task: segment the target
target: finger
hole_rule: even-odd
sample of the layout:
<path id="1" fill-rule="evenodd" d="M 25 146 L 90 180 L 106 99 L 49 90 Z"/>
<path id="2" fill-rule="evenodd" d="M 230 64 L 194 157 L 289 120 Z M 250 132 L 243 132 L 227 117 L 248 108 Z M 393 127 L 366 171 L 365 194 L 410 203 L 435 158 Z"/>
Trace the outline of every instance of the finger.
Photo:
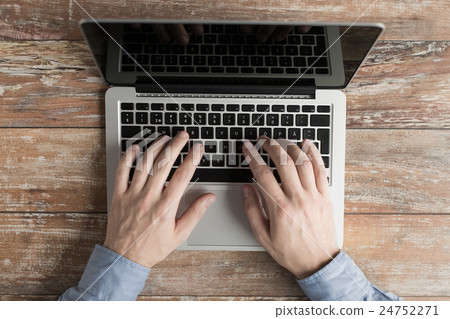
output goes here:
<path id="1" fill-rule="evenodd" d="M 187 142 L 189 137 L 188 133 L 184 131 L 180 131 L 170 142 L 165 149 L 160 152 L 158 156 L 153 163 L 152 172 L 148 179 L 145 187 L 148 192 L 151 189 L 153 193 L 157 189 L 162 191 L 165 183 L 170 173 L 170 171 L 180 152 Z"/>
<path id="2" fill-rule="evenodd" d="M 121 158 L 116 172 L 115 191 L 116 193 L 121 194 L 125 193 L 127 191 L 128 187 L 129 176 L 132 165 L 136 158 L 139 153 L 139 145 L 131 145 L 126 151 Z"/>
<path id="3" fill-rule="evenodd" d="M 147 150 L 144 155 L 139 161 L 136 166 L 136 170 L 134 174 L 132 182 L 130 187 L 136 190 L 141 190 L 145 185 L 150 174 L 153 174 L 152 168 L 155 160 L 163 149 L 171 139 L 169 136 L 163 135 L 156 139 Z"/>
<path id="4" fill-rule="evenodd" d="M 179 219 L 177 220 L 175 228 L 175 232 L 181 242 L 184 242 L 198 223 L 206 211 L 209 206 L 214 202 L 216 198 L 214 194 L 208 193 L 200 196 L 195 199 Z"/>
<path id="5" fill-rule="evenodd" d="M 199 36 L 203 34 L 204 30 L 203 25 L 201 24 L 192 24 L 190 25 L 189 26 L 190 30 L 195 36 Z"/>
<path id="6" fill-rule="evenodd" d="M 249 220 L 251 226 L 255 237 L 264 247 L 270 242 L 270 233 L 269 226 L 270 224 L 264 213 L 264 210 L 262 206 L 261 198 L 255 189 L 250 185 L 244 185 L 243 188 L 245 211 Z"/>
<path id="7" fill-rule="evenodd" d="M 261 43 L 264 42 L 269 39 L 276 27 L 277 26 L 271 25 L 264 25 L 259 27 L 256 33 L 256 37 L 257 41 Z"/>
<path id="8" fill-rule="evenodd" d="M 164 192 L 167 194 L 167 198 L 170 198 L 171 200 L 175 200 L 180 197 L 185 190 L 189 183 L 197 167 L 200 160 L 203 155 L 203 145 L 196 143 L 191 149 L 186 157 L 181 164 L 176 170 L 166 188 Z"/>
<path id="9" fill-rule="evenodd" d="M 171 36 L 168 31 L 165 25 L 163 24 L 153 24 L 152 27 L 156 34 L 158 38 L 161 42 L 170 42 L 171 40 Z"/>
<path id="10" fill-rule="evenodd" d="M 256 150 L 252 143 L 248 142 L 245 142 L 242 148 L 245 157 L 249 157 L 251 159 L 248 163 L 252 172 L 254 176 L 257 181 L 265 191 L 264 195 L 268 202 L 270 198 L 269 195 L 275 198 L 281 198 L 285 196 L 280 186 L 277 181 L 272 172 L 266 164 L 261 158 L 262 164 L 255 158 L 261 157 L 259 153 Z M 266 142 L 267 144 L 267 140 L 261 139 L 261 143 L 258 141 L 259 144 Z M 272 202 L 272 200 L 269 201 Z"/>
<path id="11" fill-rule="evenodd" d="M 276 166 L 277 171 L 281 179 L 282 187 L 287 193 L 294 194 L 301 186 L 294 162 L 280 143 L 284 143 L 284 142 L 267 138 L 268 142 L 264 143 L 262 147 L 266 150 L 269 156 Z"/>
<path id="12" fill-rule="evenodd" d="M 308 156 L 311 160 L 315 177 L 315 183 L 318 190 L 322 193 L 328 193 L 329 189 L 328 188 L 327 172 L 323 160 L 319 151 L 316 147 L 310 140 L 307 139 L 302 142 L 302 149 Z"/>
<path id="13" fill-rule="evenodd" d="M 180 45 L 187 45 L 189 42 L 189 37 L 183 24 L 172 24 L 174 25 L 170 25 L 169 28 L 170 32 L 175 39 L 176 43 Z"/>
<path id="14" fill-rule="evenodd" d="M 305 26 L 297 26 L 297 31 L 300 33 L 307 33 L 311 28 L 311 26 L 307 26 L 303 25 Z"/>
<path id="15" fill-rule="evenodd" d="M 307 190 L 311 189 L 316 188 L 315 178 L 312 163 L 308 157 L 296 144 L 286 140 L 287 143 L 286 148 L 289 155 L 292 158 L 297 169 L 298 174 L 300 178 L 300 182 L 303 188 Z"/>
<path id="16" fill-rule="evenodd" d="M 284 40 L 287 36 L 293 29 L 295 27 L 291 26 L 277 26 L 274 31 L 272 35 L 272 37 L 275 41 L 280 42 Z"/>

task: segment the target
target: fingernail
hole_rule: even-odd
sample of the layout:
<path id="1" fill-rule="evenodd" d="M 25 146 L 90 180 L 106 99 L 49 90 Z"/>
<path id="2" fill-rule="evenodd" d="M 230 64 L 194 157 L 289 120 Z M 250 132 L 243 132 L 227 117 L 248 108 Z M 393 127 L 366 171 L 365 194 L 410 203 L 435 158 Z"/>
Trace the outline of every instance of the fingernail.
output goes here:
<path id="1" fill-rule="evenodd" d="M 206 202 L 206 205 L 207 207 L 214 203 L 216 199 L 214 195 L 213 197 L 209 197 Z"/>
<path id="2" fill-rule="evenodd" d="M 183 138 L 187 138 L 189 136 L 187 132 L 185 131 L 181 131 L 177 133 L 178 136 Z"/>
<path id="3" fill-rule="evenodd" d="M 202 146 L 203 145 L 199 143 L 195 143 L 193 147 L 194 151 L 199 152 L 201 151 Z"/>
<path id="4" fill-rule="evenodd" d="M 250 193 L 249 188 L 248 186 L 244 186 L 243 189 L 244 198 L 248 198 L 248 197 Z"/>

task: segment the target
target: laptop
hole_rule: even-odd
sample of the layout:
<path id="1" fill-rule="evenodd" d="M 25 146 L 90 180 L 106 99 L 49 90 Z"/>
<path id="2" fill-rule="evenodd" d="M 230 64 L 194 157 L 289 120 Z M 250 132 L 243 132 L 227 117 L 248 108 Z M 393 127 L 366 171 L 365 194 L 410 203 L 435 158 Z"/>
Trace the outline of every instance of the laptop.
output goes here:
<path id="1" fill-rule="evenodd" d="M 115 172 L 122 154 L 131 144 L 139 144 L 144 152 L 158 134 L 173 136 L 180 130 L 186 130 L 190 135 L 190 140 L 176 160 L 168 180 L 194 143 L 203 143 L 205 153 L 187 191 L 181 199 L 178 217 L 198 195 L 208 192 L 215 192 L 216 200 L 187 239 L 178 249 L 193 250 L 264 250 L 254 237 L 244 210 L 242 187 L 243 183 L 252 183 L 252 173 L 242 154 L 243 141 L 248 140 L 255 143 L 260 135 L 287 139 L 299 145 L 303 139 L 310 139 L 318 147 L 326 167 L 333 209 L 337 245 L 341 248 L 343 241 L 346 99 L 342 91 L 348 84 L 384 29 L 380 23 L 350 24 L 237 21 L 105 20 L 98 21 L 82 20 L 80 26 L 105 84 L 109 86 L 105 101 L 108 210 L 114 189 Z M 275 166 L 261 147 L 261 155 L 280 182 Z"/>

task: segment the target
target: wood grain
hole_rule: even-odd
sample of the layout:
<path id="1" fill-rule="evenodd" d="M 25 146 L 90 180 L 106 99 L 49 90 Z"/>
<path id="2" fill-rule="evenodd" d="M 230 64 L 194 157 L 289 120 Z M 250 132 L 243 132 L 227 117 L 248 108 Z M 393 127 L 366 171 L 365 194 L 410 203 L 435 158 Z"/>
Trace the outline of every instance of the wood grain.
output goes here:
<path id="1" fill-rule="evenodd" d="M 126 0 L 110 2 L 98 0 L 77 0 L 61 1 L 55 0 L 43 1 L 36 5 L 34 0 L 3 0 L 0 9 L 3 17 L 0 26 L 0 39 L 80 39 L 81 35 L 78 29 L 78 21 L 89 16 L 76 4 L 78 3 L 95 19 L 117 18 L 152 19 L 224 20 L 289 21 L 342 22 L 351 23 L 360 17 L 359 22 L 384 22 L 387 28 L 384 39 L 433 40 L 448 40 L 449 14 L 450 4 L 448 0 L 435 1 L 429 0 L 415 1 L 411 0 L 407 1 L 387 0 L 375 2 L 373 0 L 347 1 L 330 0 L 302 1 L 283 0 L 279 1 L 262 0 L 238 0 L 224 1 L 216 0 L 208 1 L 206 5 L 204 0 L 178 0 L 166 1 L 162 0 L 149 2 L 144 0 L 133 1 L 133 6 Z"/>
<path id="2" fill-rule="evenodd" d="M 104 127 L 104 93 L 106 89 L 101 80 L 86 46 L 82 41 L 33 41 L 29 42 L 2 42 L 0 48 L 0 112 L 0 127 Z M 450 128 L 450 76 L 450 57 L 449 42 L 438 42 L 382 41 L 374 49 L 361 69 L 345 91 L 347 96 L 347 128 Z"/>
<path id="3" fill-rule="evenodd" d="M 435 296 L 448 298 L 450 294 L 450 215 L 346 215 L 345 220 L 345 249 L 372 282 L 384 290 L 389 290 L 403 297 L 414 296 L 430 297 Z M 94 244 L 103 242 L 106 223 L 106 214 L 37 214 L 5 213 L 0 215 L 0 294 L 9 295 L 57 295 L 78 282 Z M 266 252 L 176 251 L 160 264 L 153 268 L 142 294 L 150 299 L 179 298 L 219 299 L 230 298 L 302 298 L 302 293 L 291 274 L 276 264 Z"/>
<path id="4" fill-rule="evenodd" d="M 104 129 L 27 129 L 0 129 L 0 199 L 0 212 L 106 212 L 106 204 Z M 448 176 L 450 176 L 450 163 L 449 148 L 450 131 L 444 130 L 348 130 L 347 135 L 345 212 L 380 213 L 450 213 L 450 191 L 448 187 Z"/>

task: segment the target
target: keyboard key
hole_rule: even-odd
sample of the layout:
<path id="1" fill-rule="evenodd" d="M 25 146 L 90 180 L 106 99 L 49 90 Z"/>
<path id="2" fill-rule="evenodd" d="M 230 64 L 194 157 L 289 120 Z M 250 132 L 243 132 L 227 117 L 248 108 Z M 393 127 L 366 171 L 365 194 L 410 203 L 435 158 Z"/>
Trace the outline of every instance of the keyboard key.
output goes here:
<path id="1" fill-rule="evenodd" d="M 216 129 L 216 133 L 215 138 L 218 139 L 228 139 L 228 129 L 224 127 L 217 127 Z"/>
<path id="2" fill-rule="evenodd" d="M 224 167 L 225 165 L 225 159 L 223 154 L 218 154 L 220 155 L 212 155 L 211 160 L 212 166 L 215 167 Z"/>
<path id="3" fill-rule="evenodd" d="M 324 162 L 326 168 L 329 168 L 329 157 L 327 156 L 322 156 L 322 158 Z"/>
<path id="4" fill-rule="evenodd" d="M 300 55 L 304 56 L 308 56 L 312 55 L 312 47 L 310 46 L 301 46 L 300 49 Z"/>
<path id="5" fill-rule="evenodd" d="M 194 113 L 194 124 L 199 125 L 206 125 L 206 113 Z"/>
<path id="6" fill-rule="evenodd" d="M 250 115 L 248 114 L 238 114 L 237 124 L 239 125 L 246 126 L 244 125 L 249 125 L 250 119 Z"/>
<path id="7" fill-rule="evenodd" d="M 306 61 L 305 57 L 294 57 L 293 62 L 294 66 L 301 67 L 307 66 L 306 65 Z"/>
<path id="8" fill-rule="evenodd" d="M 164 121 L 165 124 L 177 124 L 177 113 L 169 112 L 171 113 L 165 113 L 164 118 L 165 118 Z"/>
<path id="9" fill-rule="evenodd" d="M 241 72 L 244 73 L 254 73 L 254 68 L 252 67 L 241 67 Z"/>
<path id="10" fill-rule="evenodd" d="M 225 69 L 222 67 L 211 67 L 211 72 L 216 73 L 223 73 Z"/>
<path id="11" fill-rule="evenodd" d="M 254 69 L 256 70 L 256 73 L 269 73 L 269 68 L 263 67 L 258 68 Z"/>
<path id="12" fill-rule="evenodd" d="M 166 69 L 167 72 L 179 72 L 179 70 L 180 70 L 178 66 L 167 66 Z"/>
<path id="13" fill-rule="evenodd" d="M 279 124 L 279 115 L 277 114 L 267 114 L 266 119 L 267 117 L 267 125 L 272 126 L 278 126 Z"/>
<path id="14" fill-rule="evenodd" d="M 149 104 L 147 103 L 137 103 L 136 105 L 136 109 L 139 110 L 149 110 Z"/>
<path id="15" fill-rule="evenodd" d="M 268 137 L 271 138 L 272 138 L 272 129 L 270 128 L 260 128 L 259 131 L 259 136 L 263 136 L 263 135 Z"/>
<path id="16" fill-rule="evenodd" d="M 181 164 L 182 160 L 181 155 L 178 155 L 174 163 L 174 166 L 179 166 Z"/>
<path id="17" fill-rule="evenodd" d="M 121 123 L 124 124 L 133 124 L 133 112 L 122 112 L 121 115 Z"/>
<path id="18" fill-rule="evenodd" d="M 209 56 L 208 59 L 208 65 L 214 66 L 218 66 L 221 65 L 220 56 Z"/>
<path id="19" fill-rule="evenodd" d="M 288 139 L 291 140 L 300 140 L 301 138 L 301 136 L 300 129 L 296 128 L 289 128 L 288 131 Z"/>
<path id="20" fill-rule="evenodd" d="M 129 138 L 137 136 L 138 137 L 140 136 L 141 128 L 140 126 L 122 126 L 121 129 L 121 134 L 122 138 Z"/>
<path id="21" fill-rule="evenodd" d="M 326 127 L 330 125 L 330 116 L 328 115 L 311 115 L 310 120 L 311 126 Z"/>
<path id="22" fill-rule="evenodd" d="M 189 72 L 193 73 L 195 72 L 195 68 L 190 66 L 189 67 L 185 66 L 181 67 L 181 72 Z"/>
<path id="23" fill-rule="evenodd" d="M 201 49 L 200 50 L 201 54 L 206 54 L 210 55 L 208 54 L 213 54 L 213 46 L 211 45 L 201 45 Z"/>
<path id="24" fill-rule="evenodd" d="M 286 129 L 284 128 L 276 128 L 274 129 L 273 138 L 286 138 Z"/>
<path id="25" fill-rule="evenodd" d="M 243 137 L 243 135 L 242 128 L 237 127 L 233 127 L 231 128 L 230 129 L 230 138 L 233 139 L 242 139 Z"/>
<path id="26" fill-rule="evenodd" d="M 225 109 L 225 108 L 224 104 L 212 104 L 211 106 L 211 110 L 214 111 L 224 111 Z"/>
<path id="27" fill-rule="evenodd" d="M 230 142 L 228 141 L 220 141 L 219 144 L 219 150 L 218 148 L 219 153 L 223 153 L 225 154 L 230 152 Z"/>
<path id="28" fill-rule="evenodd" d="M 298 68 L 286 68 L 286 73 L 291 74 L 298 74 L 299 72 Z"/>
<path id="29" fill-rule="evenodd" d="M 237 104 L 228 104 L 226 108 L 228 112 L 238 112 L 239 110 L 239 105 Z"/>
<path id="30" fill-rule="evenodd" d="M 137 112 L 136 115 L 136 124 L 148 124 L 148 113 L 141 112 Z"/>
<path id="31" fill-rule="evenodd" d="M 197 104 L 196 108 L 198 112 L 199 111 L 209 111 L 209 104 Z"/>
<path id="32" fill-rule="evenodd" d="M 270 110 L 270 105 L 257 105 L 257 111 L 260 112 L 269 112 Z"/>
<path id="33" fill-rule="evenodd" d="M 121 103 L 121 110 L 133 110 L 134 108 L 134 104 L 132 103 Z"/>
<path id="34" fill-rule="evenodd" d="M 149 64 L 154 65 L 162 65 L 164 60 L 164 57 L 161 55 L 151 55 L 151 63 Z"/>
<path id="35" fill-rule="evenodd" d="M 252 125 L 257 126 L 264 126 L 264 114 L 260 114 L 256 113 L 258 114 L 252 114 Z"/>
<path id="36" fill-rule="evenodd" d="M 227 166 L 232 167 L 238 167 L 239 165 L 239 160 L 241 158 L 237 155 L 228 155 L 226 156 L 227 160 Z"/>
<path id="37" fill-rule="evenodd" d="M 293 126 L 293 115 L 289 114 L 282 114 L 281 117 L 281 125 L 284 126 Z"/>
<path id="38" fill-rule="evenodd" d="M 317 129 L 317 140 L 321 141 L 320 142 L 321 149 L 320 150 L 321 154 L 329 154 L 330 140 L 330 129 Z"/>
<path id="39" fill-rule="evenodd" d="M 315 106 L 313 105 L 303 105 L 302 107 L 302 111 L 305 112 L 314 112 L 315 110 Z"/>
<path id="40" fill-rule="evenodd" d="M 283 68 L 271 68 L 271 73 L 277 74 L 284 73 L 284 72 Z"/>
<path id="41" fill-rule="evenodd" d="M 305 129 L 307 128 L 303 129 L 303 139 L 307 139 L 314 140 L 315 138 L 315 130 L 313 129 Z"/>
<path id="42" fill-rule="evenodd" d="M 210 69 L 209 67 L 197 67 L 196 70 L 196 72 L 203 73 L 208 73 Z"/>
<path id="43" fill-rule="evenodd" d="M 217 151 L 217 142 L 215 141 L 205 141 L 205 143 L 204 148 L 206 153 L 216 153 Z"/>
<path id="44" fill-rule="evenodd" d="M 213 139 L 213 128 L 211 127 L 202 127 L 201 130 L 201 138 L 204 139 Z"/>
<path id="45" fill-rule="evenodd" d="M 235 114 L 233 113 L 224 113 L 223 116 L 223 125 L 234 125 L 236 124 L 235 119 Z"/>
<path id="46" fill-rule="evenodd" d="M 292 58 L 290 57 L 281 57 L 280 56 L 279 61 L 280 66 L 288 67 L 292 66 Z"/>
<path id="47" fill-rule="evenodd" d="M 243 104 L 241 107 L 243 112 L 254 112 L 255 108 L 255 106 L 251 104 Z"/>
<path id="48" fill-rule="evenodd" d="M 300 114 L 296 115 L 296 126 L 308 126 L 308 115 L 304 114 Z"/>
<path id="49" fill-rule="evenodd" d="M 208 124 L 211 125 L 221 125 L 220 113 L 212 113 L 208 114 Z"/>
<path id="50" fill-rule="evenodd" d="M 257 129 L 255 128 L 245 128 L 245 135 L 244 133 L 245 139 L 253 140 L 251 139 L 257 139 Z"/>
<path id="51" fill-rule="evenodd" d="M 272 112 L 284 112 L 285 110 L 285 106 L 283 105 L 272 105 Z"/>
<path id="52" fill-rule="evenodd" d="M 150 124 L 162 124 L 163 122 L 163 113 L 159 112 L 151 112 L 150 115 Z"/>
<path id="53" fill-rule="evenodd" d="M 245 156 L 243 155 L 241 155 L 240 159 L 240 163 L 241 167 L 248 167 L 249 165 L 245 159 Z"/>
<path id="54" fill-rule="evenodd" d="M 144 138 L 150 138 L 148 137 L 154 138 L 152 137 L 156 138 L 156 136 L 152 136 L 156 131 L 156 127 L 154 126 L 144 126 L 144 129 L 142 130 L 142 134 Z"/>
<path id="55" fill-rule="evenodd" d="M 210 157 L 209 155 L 207 156 L 204 155 L 201 159 L 198 166 L 201 167 L 209 167 L 210 165 Z"/>
<path id="56" fill-rule="evenodd" d="M 192 114 L 190 113 L 179 113 L 179 124 L 184 124 L 191 125 L 192 123 Z"/>
<path id="57" fill-rule="evenodd" d="M 200 138 L 199 137 L 199 128 L 197 127 L 187 127 L 186 131 L 189 135 L 189 138 L 194 139 Z"/>
<path id="58" fill-rule="evenodd" d="M 167 103 L 166 106 L 166 110 L 169 111 L 178 111 L 179 109 L 179 105 L 175 103 Z"/>
<path id="59" fill-rule="evenodd" d="M 288 105 L 287 107 L 287 111 L 290 112 L 300 112 L 300 106 L 298 105 Z"/>
<path id="60" fill-rule="evenodd" d="M 190 104 L 184 103 L 186 104 L 181 104 L 181 109 L 185 111 L 194 111 L 194 104 Z"/>
<path id="61" fill-rule="evenodd" d="M 311 45 L 315 44 L 314 36 L 303 36 L 302 39 L 302 43 L 307 45 Z"/>
<path id="62" fill-rule="evenodd" d="M 317 112 L 322 113 L 329 113 L 330 111 L 330 106 L 328 105 L 318 105 L 317 108 Z"/>
<path id="63" fill-rule="evenodd" d="M 201 66 L 206 65 L 206 57 L 204 56 L 194 56 L 194 65 Z"/>
<path id="64" fill-rule="evenodd" d="M 161 135 L 165 135 L 170 136 L 170 127 L 164 126 L 160 126 L 157 128 L 157 132 L 161 134 Z"/>

